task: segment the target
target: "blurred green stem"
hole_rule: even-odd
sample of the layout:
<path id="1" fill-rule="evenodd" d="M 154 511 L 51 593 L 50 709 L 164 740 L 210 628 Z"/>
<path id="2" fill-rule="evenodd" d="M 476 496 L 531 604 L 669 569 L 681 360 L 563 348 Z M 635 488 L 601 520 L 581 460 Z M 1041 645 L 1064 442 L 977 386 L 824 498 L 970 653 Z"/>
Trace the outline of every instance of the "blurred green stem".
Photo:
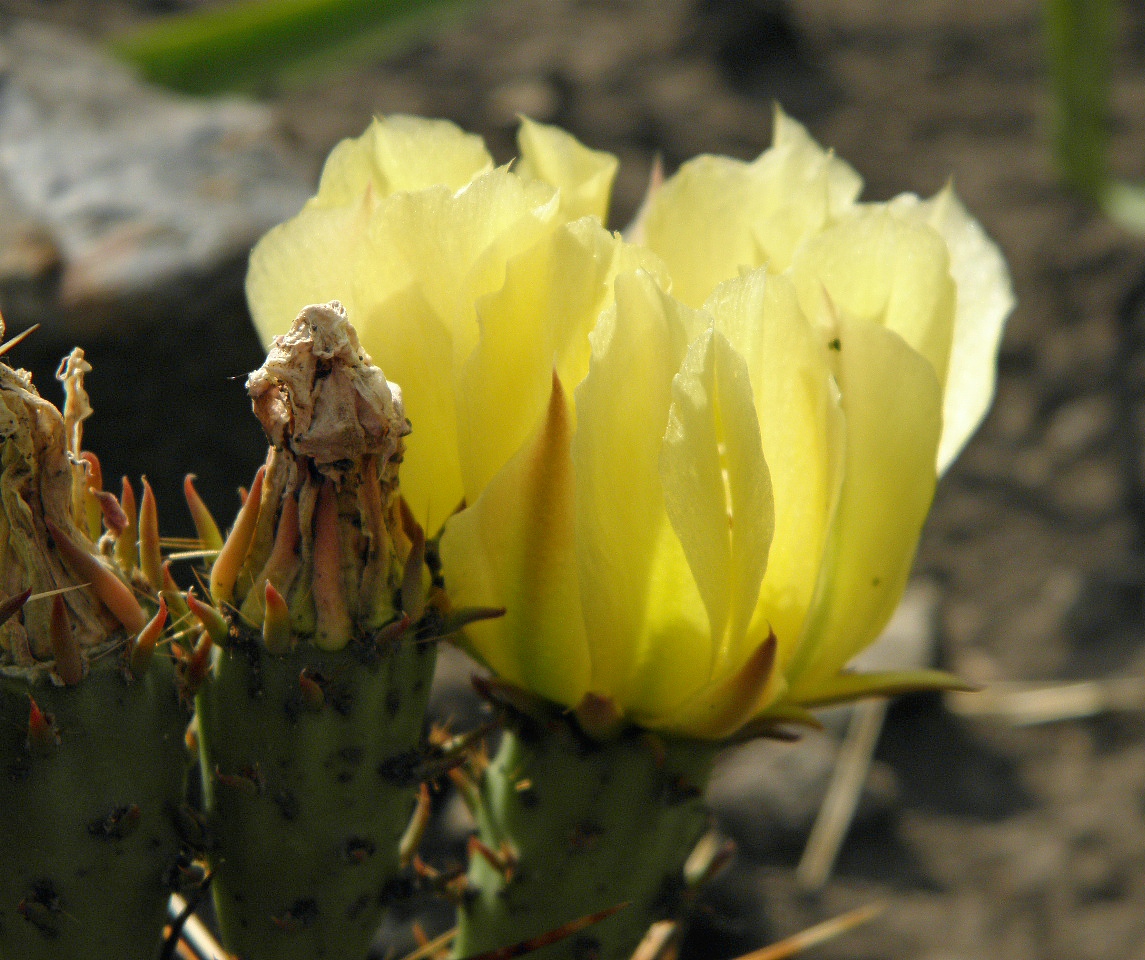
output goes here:
<path id="1" fill-rule="evenodd" d="M 165 19 L 116 41 L 111 48 L 116 55 L 136 66 L 147 80 L 185 92 L 201 94 L 218 92 L 258 83 L 299 63 L 328 53 L 332 48 L 351 47 L 363 39 L 384 43 L 421 16 L 459 5 L 461 0 L 245 0 L 237 4 Z"/>
<path id="2" fill-rule="evenodd" d="M 1109 64 L 1112 45 L 1113 0 L 1045 0 L 1046 42 L 1054 107 L 1054 134 L 1058 163 L 1068 184 L 1095 202 L 1100 202 L 1108 184 L 1108 140 Z"/>
<path id="3" fill-rule="evenodd" d="M 1045 35 L 1054 112 L 1054 137 L 1058 166 L 1067 184 L 1103 210 L 1112 219 L 1130 232 L 1145 234 L 1145 187 L 1114 179 L 1109 168 L 1109 126 L 1110 66 L 1113 50 L 1114 0 L 1045 0 Z"/>

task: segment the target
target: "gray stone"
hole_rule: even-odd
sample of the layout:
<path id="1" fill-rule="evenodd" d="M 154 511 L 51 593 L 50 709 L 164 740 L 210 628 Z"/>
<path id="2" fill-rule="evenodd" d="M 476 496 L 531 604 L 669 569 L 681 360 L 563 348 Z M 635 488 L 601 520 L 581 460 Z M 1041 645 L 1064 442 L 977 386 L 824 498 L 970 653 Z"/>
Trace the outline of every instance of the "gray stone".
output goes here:
<path id="1" fill-rule="evenodd" d="M 22 282 L 52 276 L 51 288 L 64 310 L 131 300 L 190 277 L 203 277 L 242 257 L 265 230 L 294 214 L 314 189 L 310 172 L 290 156 L 267 108 L 242 99 L 198 100 L 161 91 L 137 80 L 131 71 L 79 37 L 42 24 L 19 22 L 0 37 L 0 217 L 8 224 L 0 234 L 0 281 Z"/>

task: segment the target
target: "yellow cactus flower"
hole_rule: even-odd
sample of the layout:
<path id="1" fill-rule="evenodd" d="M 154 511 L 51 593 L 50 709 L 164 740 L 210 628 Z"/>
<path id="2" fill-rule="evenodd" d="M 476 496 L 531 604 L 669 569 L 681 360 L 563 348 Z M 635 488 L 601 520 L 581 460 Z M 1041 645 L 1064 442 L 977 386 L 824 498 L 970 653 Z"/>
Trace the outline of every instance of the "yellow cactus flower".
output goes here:
<path id="1" fill-rule="evenodd" d="M 501 679 L 596 717 L 600 706 L 647 728 L 706 738 L 723 738 L 754 719 L 804 717 L 807 705 L 950 680 L 932 671 L 862 677 L 844 672 L 849 659 L 878 635 L 901 596 L 937 478 L 978 424 L 992 396 L 997 343 L 1011 300 L 1004 261 L 948 188 L 930 202 L 904 196 L 884 205 L 859 204 L 859 177 L 779 113 L 775 145 L 752 164 L 706 156 L 687 164 L 650 197 L 626 241 L 602 228 L 615 161 L 553 128 L 524 122 L 516 168 L 494 168 L 479 142 L 448 124 L 401 118 L 385 120 L 333 151 L 316 196 L 298 217 L 264 237 L 252 256 L 247 295 L 263 337 L 281 333 L 304 304 L 340 298 L 370 355 L 402 386 L 413 428 L 401 485 L 413 508 L 434 527 L 462 501 L 469 506 L 449 519 L 440 544 L 447 585 L 456 605 L 505 606 L 506 617 L 468 628 L 466 643 Z"/>

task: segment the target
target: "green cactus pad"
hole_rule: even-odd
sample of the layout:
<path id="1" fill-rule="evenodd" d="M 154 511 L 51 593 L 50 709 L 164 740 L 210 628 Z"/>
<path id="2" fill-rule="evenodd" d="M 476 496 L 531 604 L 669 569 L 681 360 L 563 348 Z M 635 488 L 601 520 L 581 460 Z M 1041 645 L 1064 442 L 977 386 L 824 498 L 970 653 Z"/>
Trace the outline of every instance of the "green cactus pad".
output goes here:
<path id="1" fill-rule="evenodd" d="M 305 642 L 283 657 L 267 653 L 258 633 L 237 628 L 237 639 L 227 647 L 197 699 L 207 815 L 212 834 L 215 903 L 226 945 L 244 960 L 353 960 L 364 958 L 400 872 L 398 846 L 414 808 L 424 713 L 436 657 L 436 645 L 414 640 L 411 633 L 377 644 L 361 636 L 340 652 L 325 652 Z"/>
<path id="2" fill-rule="evenodd" d="M 184 738 L 187 716 L 178 702 L 170 659 L 157 655 L 143 678 L 126 680 L 116 652 L 93 657 L 90 672 L 77 687 L 55 686 L 44 673 L 42 683 L 0 674 L 0 811 L 0 960 L 70 960 L 74 958 L 114 958 L 118 960 L 154 960 L 158 957 L 179 842 L 173 815 L 181 803 L 186 765 Z M 45 715 L 52 715 L 55 731 L 29 743 L 30 697 Z"/>
<path id="3" fill-rule="evenodd" d="M 508 856 L 512 869 L 504 872 L 478 853 L 470 859 L 470 894 L 463 902 L 453 956 L 468 957 L 541 936 L 587 916 L 625 904 L 617 913 L 556 943 L 528 952 L 535 960 L 627 960 L 653 922 L 678 915 L 684 890 L 683 865 L 709 823 L 700 797 L 715 751 L 710 743 L 660 740 L 633 730 L 605 742 L 591 741 L 568 715 L 543 722 L 515 714 L 511 718 L 498 751 L 482 778 L 478 814 L 479 839 L 488 849 Z"/>

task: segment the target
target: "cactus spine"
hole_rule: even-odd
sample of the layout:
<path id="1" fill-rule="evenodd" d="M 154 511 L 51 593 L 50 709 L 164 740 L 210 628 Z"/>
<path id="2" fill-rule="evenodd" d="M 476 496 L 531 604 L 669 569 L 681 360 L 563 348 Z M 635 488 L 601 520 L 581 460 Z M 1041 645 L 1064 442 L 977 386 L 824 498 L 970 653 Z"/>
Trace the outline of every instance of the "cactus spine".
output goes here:
<path id="1" fill-rule="evenodd" d="M 475 811 L 479 833 L 470 846 L 469 893 L 462 901 L 454 957 L 468 957 L 536 938 L 593 914 L 624 905 L 617 913 L 560 941 L 528 953 L 539 960 L 628 960 L 653 922 L 680 915 L 686 890 L 683 866 L 707 827 L 708 819 L 700 792 L 709 775 L 715 747 L 705 742 L 661 739 L 632 728 L 600 739 L 589 738 L 574 716 L 543 705 L 527 704 L 528 713 L 520 712 L 520 696 L 513 697 L 518 707 L 499 703 L 507 724 L 499 749 L 481 776 Z"/>
<path id="2" fill-rule="evenodd" d="M 179 704 L 170 655 L 154 653 L 167 613 L 145 612 L 135 593 L 156 600 L 122 560 L 137 553 L 134 544 L 116 545 L 129 523 L 121 502 L 103 490 L 98 459 L 81 450 L 82 420 L 91 412 L 81 380 L 89 368 L 77 349 L 60 369 L 67 397 L 63 415 L 37 393 L 26 373 L 0 365 L 0 594 L 8 599 L 0 608 L 0 940 L 1 960 L 63 960 L 85 957 L 155 960 L 159 952 L 172 871 L 180 844 L 172 816 L 180 805 L 186 766 L 183 733 L 188 714 Z"/>
<path id="3" fill-rule="evenodd" d="M 426 641 L 439 608 L 425 603 L 424 538 L 397 495 L 397 470 L 407 429 L 399 392 L 363 353 L 339 303 L 306 308 L 247 383 L 253 404 L 273 447 L 210 571 L 210 602 L 191 602 L 207 642 L 219 648 L 213 671 L 197 694 L 200 746 L 215 901 L 225 944 L 244 960 L 310 960 L 364 957 L 400 868 L 399 845 L 416 803 L 425 707 L 435 662 L 435 645 Z"/>

